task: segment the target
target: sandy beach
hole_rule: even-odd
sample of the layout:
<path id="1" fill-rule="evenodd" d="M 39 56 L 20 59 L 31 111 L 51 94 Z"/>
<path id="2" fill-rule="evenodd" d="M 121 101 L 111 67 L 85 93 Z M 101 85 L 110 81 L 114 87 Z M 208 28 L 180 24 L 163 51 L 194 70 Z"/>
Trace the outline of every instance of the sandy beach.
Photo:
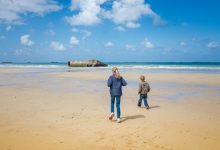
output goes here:
<path id="1" fill-rule="evenodd" d="M 220 150 L 220 75 L 212 73 L 145 73 L 130 71 L 120 72 L 127 81 L 129 85 L 123 88 L 123 94 L 121 104 L 122 114 L 121 123 L 117 123 L 115 117 L 113 121 L 109 121 L 108 117 L 110 113 L 110 103 L 109 90 L 105 83 L 112 70 L 106 71 L 97 70 L 82 71 L 54 71 L 52 72 L 34 68 L 0 68 L 0 150 L 86 150 L 90 149 L 121 150 L 158 150 L 162 149 L 167 150 Z M 152 88 L 148 101 L 152 109 L 138 108 L 137 105 L 138 94 L 137 96 L 138 79 L 141 74 L 145 75 Z"/>

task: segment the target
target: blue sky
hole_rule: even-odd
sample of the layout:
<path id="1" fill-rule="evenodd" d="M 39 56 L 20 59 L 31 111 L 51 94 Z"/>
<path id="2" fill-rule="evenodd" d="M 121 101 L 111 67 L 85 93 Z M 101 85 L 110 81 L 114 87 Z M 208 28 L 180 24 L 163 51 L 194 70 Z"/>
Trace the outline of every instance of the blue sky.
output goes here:
<path id="1" fill-rule="evenodd" d="M 36 62 L 42 62 L 59 61 L 64 62 L 74 59 L 97 59 L 108 62 L 115 61 L 142 61 L 146 62 L 177 61 L 220 61 L 220 2 L 217 0 L 202 1 L 194 0 L 172 0 L 168 1 L 160 0 L 82 0 L 31 0 L 16 0 L 8 1 L 0 0 L 0 61 L 27 62 L 27 61 Z"/>

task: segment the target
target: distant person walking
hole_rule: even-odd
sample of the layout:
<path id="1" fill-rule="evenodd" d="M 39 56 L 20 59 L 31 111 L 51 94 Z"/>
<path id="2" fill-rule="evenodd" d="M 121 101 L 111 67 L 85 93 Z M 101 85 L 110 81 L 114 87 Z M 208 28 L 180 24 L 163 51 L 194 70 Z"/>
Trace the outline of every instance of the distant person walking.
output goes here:
<path id="1" fill-rule="evenodd" d="M 116 100 L 117 116 L 117 122 L 120 123 L 120 116 L 121 112 L 120 108 L 120 104 L 122 93 L 122 86 L 126 86 L 127 84 L 126 82 L 120 74 L 118 70 L 118 68 L 114 67 L 112 69 L 113 74 L 109 77 L 109 78 L 107 82 L 108 87 L 110 87 L 111 104 L 111 114 L 109 118 L 109 120 L 112 120 L 114 116 L 114 108 L 115 100 Z"/>

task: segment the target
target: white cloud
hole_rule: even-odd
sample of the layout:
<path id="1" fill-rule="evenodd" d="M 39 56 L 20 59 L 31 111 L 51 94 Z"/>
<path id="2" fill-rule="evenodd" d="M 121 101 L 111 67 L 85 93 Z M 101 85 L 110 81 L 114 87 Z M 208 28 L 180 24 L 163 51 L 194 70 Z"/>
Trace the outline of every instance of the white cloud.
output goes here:
<path id="1" fill-rule="evenodd" d="M 72 25 L 92 25 L 97 24 L 101 22 L 101 20 L 99 16 L 101 11 L 101 9 L 100 5 L 104 3 L 107 0 L 71 0 L 71 5 L 70 10 L 73 11 L 79 10 L 79 13 L 70 17 L 65 17 L 66 21 L 70 23 Z"/>
<path id="2" fill-rule="evenodd" d="M 208 43 L 207 46 L 209 48 L 215 48 L 219 47 L 219 44 L 217 42 L 213 41 L 212 41 Z"/>
<path id="3" fill-rule="evenodd" d="M 181 46 L 185 46 L 187 44 L 183 41 L 181 42 L 180 43 Z"/>
<path id="4" fill-rule="evenodd" d="M 62 7 L 58 5 L 57 1 L 53 0 L 0 0 L 0 22 L 9 23 L 21 24 L 23 21 L 22 15 L 23 17 L 29 13 L 40 15 L 42 16 L 43 15 L 46 13 L 54 11 L 60 10 Z"/>
<path id="5" fill-rule="evenodd" d="M 143 0 L 116 0 L 118 1 L 114 1 L 112 6 L 112 10 L 104 10 L 104 14 L 106 18 L 112 19 L 116 24 L 120 24 L 127 25 L 128 23 L 133 24 L 133 27 L 136 23 L 136 27 L 138 27 L 137 22 L 141 17 L 145 15 L 150 17 L 153 18 L 153 21 L 155 25 L 161 25 L 165 24 L 165 21 L 162 20 L 159 15 L 158 15 L 151 9 L 149 4 L 145 4 L 145 1 Z"/>
<path id="6" fill-rule="evenodd" d="M 49 36 L 54 36 L 56 34 L 54 30 L 50 29 L 49 29 L 44 33 Z"/>
<path id="7" fill-rule="evenodd" d="M 151 49 L 155 47 L 148 39 L 149 38 L 145 38 L 143 42 L 140 44 L 143 44 L 146 48 Z"/>
<path id="8" fill-rule="evenodd" d="M 83 33 L 82 39 L 84 40 L 89 37 L 90 37 L 92 33 L 89 31 L 85 30 L 81 30 L 81 33 Z"/>
<path id="9" fill-rule="evenodd" d="M 73 35 L 70 39 L 70 44 L 73 45 L 78 45 L 79 44 L 79 40 L 74 36 Z"/>
<path id="10" fill-rule="evenodd" d="M 127 30 L 125 28 L 121 26 L 118 26 L 114 28 L 116 30 L 121 32 L 125 32 Z"/>
<path id="11" fill-rule="evenodd" d="M 165 20 L 161 19 L 161 17 L 155 13 L 151 16 L 153 19 L 153 24 L 156 26 L 163 26 L 167 24 L 167 22 Z"/>
<path id="12" fill-rule="evenodd" d="M 127 50 L 135 50 L 135 46 L 130 44 L 126 44 L 125 47 Z"/>
<path id="13" fill-rule="evenodd" d="M 10 25 L 5 28 L 6 31 L 10 31 L 11 30 L 11 26 Z"/>
<path id="14" fill-rule="evenodd" d="M 71 31 L 77 33 L 79 33 L 83 36 L 81 38 L 84 40 L 88 38 L 92 35 L 92 32 L 85 30 L 80 30 L 76 28 L 72 28 Z"/>
<path id="15" fill-rule="evenodd" d="M 51 22 L 47 24 L 49 25 L 46 26 L 48 26 L 45 32 L 44 33 L 45 35 L 50 36 L 55 36 L 56 33 L 55 32 L 53 29 L 54 26 Z"/>
<path id="16" fill-rule="evenodd" d="M 15 55 L 21 55 L 23 52 L 23 50 L 21 49 L 16 49 L 14 52 Z"/>
<path id="17" fill-rule="evenodd" d="M 20 37 L 20 39 L 21 44 L 22 44 L 26 46 L 31 46 L 35 44 L 35 42 L 34 42 L 30 39 L 30 35 L 28 34 L 26 34 Z"/>
<path id="18" fill-rule="evenodd" d="M 139 28 L 140 26 L 140 24 L 139 23 L 129 22 L 126 24 L 126 27 L 131 28 L 135 29 L 133 28 Z"/>
<path id="19" fill-rule="evenodd" d="M 30 55 L 32 51 L 29 47 L 27 47 L 20 49 L 16 49 L 13 54 L 16 55 L 22 55 L 25 56 L 23 55 L 28 56 Z"/>
<path id="20" fill-rule="evenodd" d="M 104 44 L 106 45 L 104 46 L 108 47 L 112 47 L 114 44 L 110 41 Z"/>
<path id="21" fill-rule="evenodd" d="M 20 55 L 24 54 L 24 50 L 22 49 L 16 49 L 14 52 L 15 55 Z"/>
<path id="22" fill-rule="evenodd" d="M 72 28 L 72 30 L 70 31 L 74 32 L 78 32 L 80 31 L 76 28 Z"/>
<path id="23" fill-rule="evenodd" d="M 50 45 L 50 47 L 54 49 L 55 50 L 62 51 L 66 50 L 66 49 L 62 43 L 58 42 L 52 41 Z"/>
<path id="24" fill-rule="evenodd" d="M 94 25 L 99 24 L 102 20 L 103 19 L 109 19 L 113 21 L 114 23 L 123 25 L 128 27 L 129 28 L 137 28 L 141 26 L 138 22 L 138 20 L 143 16 L 148 16 L 152 18 L 155 25 L 164 25 L 165 21 L 161 19 L 162 18 L 151 9 L 149 4 L 145 4 L 145 0 L 114 0 L 111 2 L 108 0 L 71 0 L 71 5 L 70 10 L 73 11 L 73 15 L 69 17 L 65 17 L 66 21 L 72 25 Z M 101 5 L 104 5 L 108 3 L 112 6 L 108 8 L 101 8 Z M 76 14 L 77 10 L 79 12 Z"/>

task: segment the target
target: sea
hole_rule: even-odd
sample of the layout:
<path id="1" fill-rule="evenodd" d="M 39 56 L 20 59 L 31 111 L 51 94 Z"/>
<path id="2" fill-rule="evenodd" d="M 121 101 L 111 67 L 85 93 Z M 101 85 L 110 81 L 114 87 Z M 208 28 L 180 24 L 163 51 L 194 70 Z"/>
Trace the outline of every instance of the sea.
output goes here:
<path id="1" fill-rule="evenodd" d="M 84 71 L 94 70 L 101 71 L 106 70 L 110 70 L 113 66 L 117 67 L 121 71 L 130 71 L 151 72 L 176 72 L 197 73 L 215 73 L 220 74 L 220 62 L 104 62 L 109 65 L 106 67 L 90 67 L 86 68 L 82 67 L 69 67 L 67 63 L 63 62 L 55 62 L 43 63 L 45 62 L 39 63 L 34 63 L 30 62 L 26 63 L 17 63 L 7 62 L 3 62 L 1 63 L 0 64 L 0 68 L 38 68 L 43 70 L 52 71 L 79 71 L 86 70 Z"/>

